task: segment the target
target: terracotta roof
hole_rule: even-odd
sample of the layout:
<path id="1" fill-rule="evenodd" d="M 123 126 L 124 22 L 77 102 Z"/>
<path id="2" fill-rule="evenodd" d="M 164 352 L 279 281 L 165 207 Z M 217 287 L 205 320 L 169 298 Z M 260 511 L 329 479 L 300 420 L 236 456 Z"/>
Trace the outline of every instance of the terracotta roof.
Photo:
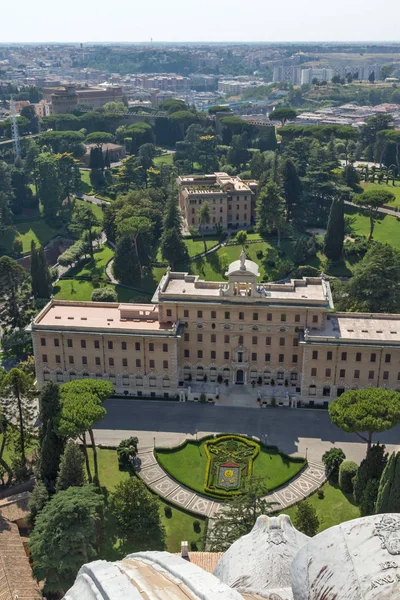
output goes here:
<path id="1" fill-rule="evenodd" d="M 189 561 L 197 566 L 210 573 L 213 573 L 218 562 L 224 554 L 221 552 L 189 552 Z M 181 556 L 181 554 L 177 552 L 176 556 Z"/>
<path id="2" fill-rule="evenodd" d="M 0 500 L 0 516 L 6 519 L 11 522 L 15 522 L 22 519 L 25 519 L 29 513 L 28 504 L 30 493 L 28 492 L 24 492 Z"/>
<path id="3" fill-rule="evenodd" d="M 20 538 L 17 525 L 8 521 L 4 518 L 0 518 L 0 600 L 14 600 L 17 598 L 21 600 L 37 600 L 42 598 L 37 582 L 33 579 L 30 563 L 24 549 L 23 542 Z"/>

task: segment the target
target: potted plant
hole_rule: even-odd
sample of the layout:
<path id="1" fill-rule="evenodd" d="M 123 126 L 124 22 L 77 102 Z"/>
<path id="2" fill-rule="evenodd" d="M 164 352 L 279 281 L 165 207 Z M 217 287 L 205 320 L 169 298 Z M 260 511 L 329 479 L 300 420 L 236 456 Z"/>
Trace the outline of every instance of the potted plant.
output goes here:
<path id="1" fill-rule="evenodd" d="M 284 384 L 287 388 L 288 384 L 288 380 L 286 378 Z"/>
<path id="2" fill-rule="evenodd" d="M 204 374 L 203 381 L 206 382 L 207 382 L 207 376 L 208 375 Z"/>
<path id="3" fill-rule="evenodd" d="M 204 393 L 203 392 L 200 396 L 200 403 L 206 403 L 206 397 Z"/>
<path id="4" fill-rule="evenodd" d="M 223 378 L 221 374 L 219 374 L 217 378 L 218 383 L 221 384 L 223 380 Z"/>
<path id="5" fill-rule="evenodd" d="M 271 406 L 276 406 L 276 398 L 273 396 L 271 399 Z"/>
<path id="6" fill-rule="evenodd" d="M 188 380 L 190 383 L 192 381 L 192 377 L 191 373 L 189 373 L 187 381 Z"/>
<path id="7" fill-rule="evenodd" d="M 259 376 L 257 382 L 257 383 L 260 387 L 262 384 L 262 380 L 261 376 Z"/>
<path id="8" fill-rule="evenodd" d="M 275 380 L 273 379 L 271 379 L 271 386 L 274 386 L 275 384 Z"/>

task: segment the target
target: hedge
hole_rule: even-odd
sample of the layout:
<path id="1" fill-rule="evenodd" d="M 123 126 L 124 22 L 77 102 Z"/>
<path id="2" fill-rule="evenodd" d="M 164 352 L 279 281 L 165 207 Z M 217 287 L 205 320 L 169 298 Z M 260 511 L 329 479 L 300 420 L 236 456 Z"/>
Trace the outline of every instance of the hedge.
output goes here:
<path id="1" fill-rule="evenodd" d="M 341 463 L 339 470 L 339 486 L 342 491 L 346 493 L 353 493 L 353 481 L 352 481 L 358 470 L 358 466 L 354 461 L 346 460 Z"/>

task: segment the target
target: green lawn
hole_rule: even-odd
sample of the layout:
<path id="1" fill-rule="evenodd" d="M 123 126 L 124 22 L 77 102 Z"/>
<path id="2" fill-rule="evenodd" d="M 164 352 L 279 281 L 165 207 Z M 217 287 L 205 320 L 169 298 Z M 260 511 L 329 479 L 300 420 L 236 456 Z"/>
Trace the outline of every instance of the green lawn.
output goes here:
<path id="1" fill-rule="evenodd" d="M 105 271 L 107 263 L 113 258 L 114 252 L 108 245 L 104 245 L 94 251 L 94 261 L 90 258 L 80 262 L 77 266 L 71 269 L 68 273 L 68 277 L 105 277 L 106 275 Z"/>
<path id="2" fill-rule="evenodd" d="M 380 214 L 375 222 L 375 226 L 373 235 L 373 239 L 380 242 L 390 244 L 395 248 L 400 249 L 400 224 L 394 216 Z M 347 217 L 347 227 L 350 234 L 368 236 L 370 227 L 369 222 L 369 218 L 363 211 L 359 211 L 354 207 L 350 206 L 346 206 L 345 212 Z"/>
<path id="3" fill-rule="evenodd" d="M 30 457 L 33 452 L 37 447 L 38 446 L 38 442 L 36 438 L 33 438 L 30 443 L 27 444 L 26 449 L 26 453 L 27 457 Z M 10 453 L 10 449 L 6 446 L 4 450 L 3 457 L 6 462 L 11 466 L 12 454 Z M 0 434 L 0 445 L 2 442 L 3 436 L 4 435 Z"/>
<path id="4" fill-rule="evenodd" d="M 384 183 L 379 184 L 377 183 L 366 183 L 364 182 L 360 184 L 364 190 L 379 189 L 385 189 L 390 192 L 394 194 L 396 198 L 394 202 L 389 204 L 388 206 L 395 208 L 396 206 L 400 208 L 400 185 L 392 186 L 391 184 L 387 185 Z"/>
<path id="5" fill-rule="evenodd" d="M 334 486 L 327 482 L 322 487 L 324 494 L 324 499 L 319 499 L 316 493 L 307 498 L 311 505 L 315 507 L 320 523 L 319 532 L 338 524 L 350 520 L 360 517 L 360 512 L 358 507 L 354 505 L 351 494 L 345 494 L 340 490 L 338 486 Z M 293 521 L 295 515 L 297 510 L 295 505 L 293 507 L 286 509 L 282 512 L 289 515 Z"/>
<path id="6" fill-rule="evenodd" d="M 175 507 L 171 507 L 172 513 L 171 517 L 167 518 L 165 514 L 165 509 L 168 505 L 160 499 L 160 509 L 161 519 L 166 529 L 167 549 L 170 552 L 180 552 L 180 545 L 182 540 L 187 540 L 189 544 L 193 543 L 197 544 L 198 549 L 202 550 L 204 545 L 203 538 L 205 530 L 205 520 L 201 518 L 187 513 Z M 117 455 L 115 450 L 107 449 L 98 449 L 99 475 L 101 485 L 106 487 L 108 492 L 113 492 L 117 484 L 129 477 L 128 473 L 119 471 Z M 119 541 L 115 533 L 115 520 L 106 508 L 105 521 L 105 532 L 102 550 L 100 558 L 111 560 L 117 560 L 123 557 L 129 551 L 133 552 L 141 549 L 133 546 L 132 544 L 132 548 L 123 548 L 123 553 L 119 547 Z M 200 533 L 194 532 L 194 521 L 198 520 L 202 529 Z M 90 448 L 89 450 L 91 466 L 93 467 L 93 462 Z"/>
<path id="7" fill-rule="evenodd" d="M 95 193 L 91 184 L 90 179 L 90 172 L 91 171 L 87 170 L 80 169 L 81 179 L 81 192 L 88 195 L 92 195 Z"/>
<path id="8" fill-rule="evenodd" d="M 162 164 L 163 164 L 171 166 L 173 165 L 173 156 L 172 152 L 167 154 L 161 155 L 154 158 L 153 161 L 156 167 Z"/>
<path id="9" fill-rule="evenodd" d="M 57 282 L 53 288 L 55 298 L 62 300 L 85 301 L 90 301 L 92 293 L 95 288 L 94 284 L 90 281 L 83 280 L 65 279 L 63 278 Z M 119 285 L 114 286 L 109 282 L 108 286 L 114 287 L 117 292 L 119 302 L 134 302 L 147 303 L 151 301 L 151 296 L 144 293 L 123 287 Z"/>
<path id="10" fill-rule="evenodd" d="M 204 484 L 207 465 L 208 460 L 204 448 L 205 441 L 198 443 L 189 441 L 184 447 L 172 452 L 164 452 L 158 449 L 157 458 L 160 463 L 167 472 L 178 481 L 190 488 L 200 493 L 207 495 L 204 491 Z M 284 457 L 278 453 L 275 449 L 265 449 L 261 447 L 260 452 L 254 461 L 253 466 L 253 476 L 261 478 L 265 478 L 265 486 L 271 490 L 277 488 L 297 474 L 303 468 L 304 463 L 294 461 L 288 457 Z"/>

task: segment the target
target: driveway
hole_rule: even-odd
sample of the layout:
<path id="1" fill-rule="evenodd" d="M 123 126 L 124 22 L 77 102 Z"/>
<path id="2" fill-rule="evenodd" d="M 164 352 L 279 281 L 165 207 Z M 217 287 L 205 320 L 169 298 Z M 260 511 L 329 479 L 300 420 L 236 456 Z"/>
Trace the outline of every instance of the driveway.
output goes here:
<path id="1" fill-rule="evenodd" d="M 183 403 L 168 401 L 109 399 L 104 404 L 107 411 L 107 417 L 95 427 L 95 438 L 97 443 L 105 445 L 116 446 L 122 440 L 133 435 L 138 436 L 141 449 L 152 447 L 154 443 L 158 446 L 175 446 L 185 439 L 212 433 L 240 433 L 257 436 L 270 445 L 277 445 L 284 453 L 306 455 L 310 460 L 318 462 L 326 450 L 334 446 L 341 447 L 349 459 L 359 462 L 366 454 L 366 445 L 354 434 L 346 434 L 332 424 L 327 411 L 318 409 L 296 409 L 280 407 L 256 408 L 230 407 L 196 403 Z M 386 444 L 388 451 L 400 450 L 400 425 L 391 430 L 375 436 L 375 440 Z"/>

